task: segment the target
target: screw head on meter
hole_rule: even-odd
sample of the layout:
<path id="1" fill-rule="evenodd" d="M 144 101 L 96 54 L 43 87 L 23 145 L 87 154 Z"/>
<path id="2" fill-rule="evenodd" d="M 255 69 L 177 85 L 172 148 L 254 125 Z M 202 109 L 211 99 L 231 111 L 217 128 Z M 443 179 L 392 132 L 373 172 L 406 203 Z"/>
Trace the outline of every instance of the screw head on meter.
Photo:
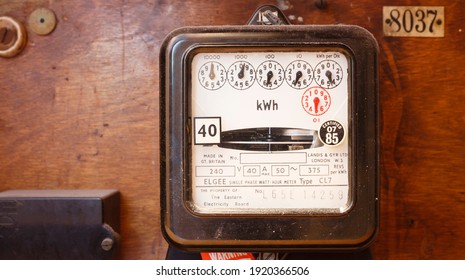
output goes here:
<path id="1" fill-rule="evenodd" d="M 378 215 L 378 107 L 377 45 L 371 34 L 358 26 L 264 26 L 192 28 L 179 29 L 166 38 L 161 50 L 160 64 L 161 152 L 161 184 L 162 228 L 165 236 L 170 243 L 188 250 L 245 249 L 264 250 L 268 248 L 288 250 L 307 249 L 356 249 L 367 245 L 376 234 Z"/>

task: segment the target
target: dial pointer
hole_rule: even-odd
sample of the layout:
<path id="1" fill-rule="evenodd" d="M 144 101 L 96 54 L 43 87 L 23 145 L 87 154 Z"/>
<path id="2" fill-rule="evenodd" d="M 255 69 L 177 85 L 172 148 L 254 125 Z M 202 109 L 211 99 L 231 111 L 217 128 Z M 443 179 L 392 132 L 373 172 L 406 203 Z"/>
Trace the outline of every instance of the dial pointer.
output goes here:
<path id="1" fill-rule="evenodd" d="M 302 76 L 302 72 L 300 71 L 299 70 L 296 74 L 296 77 L 294 81 L 293 80 L 293 85 L 296 86 Z"/>
<path id="2" fill-rule="evenodd" d="M 211 63 L 209 77 L 212 81 L 213 80 L 215 79 L 214 67 L 213 63 Z"/>
<path id="3" fill-rule="evenodd" d="M 335 84 L 334 79 L 332 79 L 332 72 L 328 70 L 325 74 L 328 79 L 330 84 Z"/>
<path id="4" fill-rule="evenodd" d="M 245 64 L 246 63 L 242 64 L 240 72 L 238 73 L 238 77 L 239 79 L 243 79 L 244 78 Z"/>
<path id="5" fill-rule="evenodd" d="M 273 72 L 272 71 L 268 71 L 267 74 L 267 80 L 266 85 L 269 86 L 271 85 L 271 80 L 273 76 Z"/>
<path id="6" fill-rule="evenodd" d="M 313 101 L 315 109 L 315 113 L 319 114 L 318 113 L 318 106 L 320 102 L 320 99 L 317 97 L 315 97 Z"/>

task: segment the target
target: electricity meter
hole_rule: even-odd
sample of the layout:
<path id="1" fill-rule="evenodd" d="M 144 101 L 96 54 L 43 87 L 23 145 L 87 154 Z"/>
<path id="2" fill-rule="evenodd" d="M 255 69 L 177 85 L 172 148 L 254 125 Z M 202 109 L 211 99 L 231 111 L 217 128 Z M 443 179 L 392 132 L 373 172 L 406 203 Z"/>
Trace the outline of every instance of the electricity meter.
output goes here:
<path id="1" fill-rule="evenodd" d="M 165 237 L 171 244 L 186 250 L 298 250 L 355 249 L 365 247 L 376 235 L 378 223 L 378 78 L 377 43 L 369 32 L 357 26 L 339 25 L 294 26 L 286 24 L 286 17 L 275 7 L 267 6 L 258 10 L 248 26 L 217 26 L 184 28 L 174 31 L 165 39 L 160 56 L 161 188 L 162 228 Z"/>

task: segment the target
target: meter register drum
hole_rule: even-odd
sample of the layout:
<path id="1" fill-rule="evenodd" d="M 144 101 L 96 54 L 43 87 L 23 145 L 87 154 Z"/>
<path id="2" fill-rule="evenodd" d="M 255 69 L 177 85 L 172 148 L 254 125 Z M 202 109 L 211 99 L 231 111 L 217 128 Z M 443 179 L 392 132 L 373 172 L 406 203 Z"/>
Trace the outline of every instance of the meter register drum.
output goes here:
<path id="1" fill-rule="evenodd" d="M 316 130 L 293 128 L 260 127 L 262 128 L 252 128 L 224 131 L 221 135 L 221 143 L 217 146 L 224 148 L 242 150 L 265 151 L 285 151 L 306 149 L 319 147 L 323 145 L 319 138 Z"/>

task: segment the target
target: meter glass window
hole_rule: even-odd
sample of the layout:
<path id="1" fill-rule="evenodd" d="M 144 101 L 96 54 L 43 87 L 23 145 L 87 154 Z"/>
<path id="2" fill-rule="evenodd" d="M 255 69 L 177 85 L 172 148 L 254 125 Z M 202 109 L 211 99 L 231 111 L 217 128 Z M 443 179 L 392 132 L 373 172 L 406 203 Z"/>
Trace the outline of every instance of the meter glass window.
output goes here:
<path id="1" fill-rule="evenodd" d="M 294 49 L 276 48 L 271 52 L 267 49 L 219 49 L 199 48 L 189 55 L 189 106 L 191 129 L 189 188 L 186 193 L 186 204 L 196 214 L 333 214 L 337 215 L 350 210 L 353 198 L 353 189 L 350 179 L 350 106 L 351 75 L 350 56 L 341 48 L 312 48 Z"/>

